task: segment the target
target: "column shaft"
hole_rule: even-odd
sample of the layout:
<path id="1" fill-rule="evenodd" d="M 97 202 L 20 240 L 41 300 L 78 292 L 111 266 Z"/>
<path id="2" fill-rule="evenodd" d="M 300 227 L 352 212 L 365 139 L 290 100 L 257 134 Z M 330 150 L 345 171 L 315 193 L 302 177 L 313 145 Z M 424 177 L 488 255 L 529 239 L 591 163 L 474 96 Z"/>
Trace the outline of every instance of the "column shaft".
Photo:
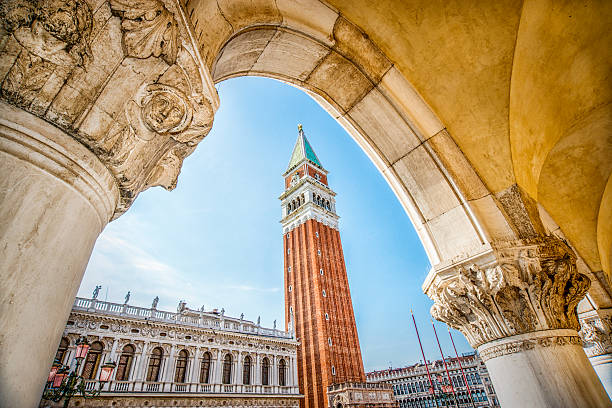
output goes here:
<path id="1" fill-rule="evenodd" d="M 96 239 L 113 214 L 119 197 L 118 188 L 111 174 L 95 155 L 71 137 L 50 124 L 22 110 L 0 102 L 0 260 L 0 389 L 0 407 L 33 407 L 37 406 L 68 316 Z"/>

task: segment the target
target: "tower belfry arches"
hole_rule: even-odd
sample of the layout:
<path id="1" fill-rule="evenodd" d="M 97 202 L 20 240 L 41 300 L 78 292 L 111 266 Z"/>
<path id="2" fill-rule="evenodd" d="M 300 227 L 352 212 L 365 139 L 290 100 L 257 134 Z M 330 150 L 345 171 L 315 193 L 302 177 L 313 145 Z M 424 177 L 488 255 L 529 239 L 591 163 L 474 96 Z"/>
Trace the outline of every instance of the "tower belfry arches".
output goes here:
<path id="1" fill-rule="evenodd" d="M 1 272 L 0 311 L 0 406 L 35 406 L 63 326 L 94 243 L 106 223 L 125 212 L 141 191 L 153 186 L 174 189 L 183 160 L 208 133 L 220 102 L 213 84 L 235 76 L 252 75 L 271 77 L 303 89 L 323 106 L 361 146 L 394 191 L 414 225 L 433 267 L 422 288 L 434 301 L 433 316 L 462 331 L 485 358 L 502 403 L 529 406 L 604 406 L 602 390 L 578 343 L 576 305 L 589 289 L 590 312 L 603 332 L 610 333 L 604 316 L 612 305 L 610 285 L 611 166 L 609 69 L 610 64 L 609 3 L 579 6 L 571 2 L 558 9 L 544 2 L 484 4 L 469 9 L 452 2 L 439 7 L 423 5 L 419 12 L 400 3 L 377 8 L 363 1 L 173 1 L 65 0 L 72 13 L 66 13 L 61 2 L 8 2 L 2 9 L 0 134 Z M 562 378 L 531 378 L 517 367 L 538 361 L 541 372 L 567 374 Z M 541 29 L 549 24 L 563 28 L 560 32 Z"/>

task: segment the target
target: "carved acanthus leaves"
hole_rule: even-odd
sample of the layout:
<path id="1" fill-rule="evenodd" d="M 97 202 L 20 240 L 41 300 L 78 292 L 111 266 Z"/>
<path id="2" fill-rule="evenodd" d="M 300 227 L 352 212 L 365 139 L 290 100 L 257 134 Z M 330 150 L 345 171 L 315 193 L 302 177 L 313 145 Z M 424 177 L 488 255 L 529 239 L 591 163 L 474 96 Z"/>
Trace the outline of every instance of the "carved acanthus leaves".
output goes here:
<path id="1" fill-rule="evenodd" d="M 155 0 L 111 0 L 110 3 L 113 13 L 121 17 L 121 26 L 123 33 L 123 47 L 126 55 L 137 58 L 160 57 L 171 66 L 176 62 L 179 46 L 179 28 L 173 14 L 165 8 L 163 4 Z"/>
<path id="2" fill-rule="evenodd" d="M 434 301 L 431 312 L 434 317 L 463 332 L 473 347 L 500 338 L 546 329 L 579 329 L 576 307 L 580 299 L 586 295 L 590 282 L 586 276 L 577 272 L 575 256 L 570 248 L 563 242 L 555 237 L 550 236 L 532 240 L 497 244 L 493 249 L 495 261 L 482 266 L 474 265 L 459 265 L 454 276 L 440 281 L 429 289 L 428 294 Z"/>

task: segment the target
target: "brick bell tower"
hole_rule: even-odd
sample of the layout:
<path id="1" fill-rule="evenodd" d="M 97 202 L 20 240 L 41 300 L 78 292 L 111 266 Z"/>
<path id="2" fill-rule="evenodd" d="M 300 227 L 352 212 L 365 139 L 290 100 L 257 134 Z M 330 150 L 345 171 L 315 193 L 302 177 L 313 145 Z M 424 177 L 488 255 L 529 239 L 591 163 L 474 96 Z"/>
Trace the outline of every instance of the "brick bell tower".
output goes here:
<path id="1" fill-rule="evenodd" d="M 338 216 L 335 210 L 335 192 L 328 187 L 327 174 L 299 125 L 298 137 L 285 175 L 285 191 L 281 196 L 284 251 L 285 309 L 286 325 L 293 327 L 300 344 L 298 351 L 298 374 L 300 391 L 306 396 L 301 407 L 310 408 L 323 408 L 328 406 L 327 389 L 328 385 L 349 382 L 365 383 L 365 376 L 338 226 Z"/>

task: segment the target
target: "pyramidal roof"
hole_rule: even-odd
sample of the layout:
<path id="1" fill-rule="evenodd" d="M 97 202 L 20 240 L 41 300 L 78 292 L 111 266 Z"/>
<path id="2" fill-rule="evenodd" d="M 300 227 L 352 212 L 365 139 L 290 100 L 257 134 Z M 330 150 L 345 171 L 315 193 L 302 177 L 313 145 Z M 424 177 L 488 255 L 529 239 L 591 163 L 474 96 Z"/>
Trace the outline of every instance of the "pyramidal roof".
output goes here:
<path id="1" fill-rule="evenodd" d="M 300 163 L 304 160 L 308 161 L 320 168 L 323 168 L 318 158 L 307 139 L 302 129 L 302 125 L 298 125 L 298 137 L 295 144 L 290 161 L 288 167 L 287 171 L 289 171 Z"/>

